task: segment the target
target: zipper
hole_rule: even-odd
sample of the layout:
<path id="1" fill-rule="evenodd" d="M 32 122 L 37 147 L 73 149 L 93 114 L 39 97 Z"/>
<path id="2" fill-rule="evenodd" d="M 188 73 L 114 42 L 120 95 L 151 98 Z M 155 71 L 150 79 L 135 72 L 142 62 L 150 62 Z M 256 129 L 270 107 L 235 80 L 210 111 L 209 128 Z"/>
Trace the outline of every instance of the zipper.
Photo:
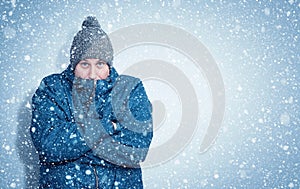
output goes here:
<path id="1" fill-rule="evenodd" d="M 96 182 L 95 180 L 96 184 L 95 182 L 96 186 L 96 189 L 99 189 L 99 183 L 98 185 L 99 181 L 98 183 L 99 180 L 96 169 L 93 165 L 93 167 L 95 178 Z"/>

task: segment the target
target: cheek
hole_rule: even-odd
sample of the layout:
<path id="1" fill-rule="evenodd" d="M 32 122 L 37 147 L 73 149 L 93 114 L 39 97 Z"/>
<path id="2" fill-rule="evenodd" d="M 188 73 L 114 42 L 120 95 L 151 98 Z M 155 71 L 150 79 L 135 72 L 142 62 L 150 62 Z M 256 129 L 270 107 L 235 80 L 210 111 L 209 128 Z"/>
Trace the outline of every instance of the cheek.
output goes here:
<path id="1" fill-rule="evenodd" d="M 75 76 L 83 79 L 88 79 L 88 71 L 83 69 L 77 68 L 76 68 L 74 72 Z"/>
<path id="2" fill-rule="evenodd" d="M 98 77 L 100 77 L 100 79 L 106 79 L 107 78 L 109 74 L 109 70 L 108 66 L 102 69 L 98 72 Z"/>

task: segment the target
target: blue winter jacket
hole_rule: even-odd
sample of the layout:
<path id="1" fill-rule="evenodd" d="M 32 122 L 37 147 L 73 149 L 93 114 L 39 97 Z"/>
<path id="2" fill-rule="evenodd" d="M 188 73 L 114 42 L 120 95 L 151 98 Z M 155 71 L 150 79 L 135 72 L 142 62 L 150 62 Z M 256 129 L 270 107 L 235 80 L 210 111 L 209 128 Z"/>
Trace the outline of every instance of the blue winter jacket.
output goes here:
<path id="1" fill-rule="evenodd" d="M 30 131 L 35 146 L 39 154 L 40 162 L 41 166 L 40 171 L 40 188 L 47 188 L 143 188 L 141 167 L 139 165 L 145 158 L 153 136 L 152 125 L 151 104 L 147 96 L 142 83 L 139 79 L 129 76 L 119 75 L 112 66 L 110 69 L 110 74 L 108 78 L 104 80 L 98 80 L 94 91 L 93 106 L 89 106 L 94 108 L 93 116 L 86 114 L 87 109 L 80 109 L 87 98 L 80 94 L 82 91 L 75 89 L 75 77 L 70 65 L 65 71 L 60 74 L 53 74 L 43 79 L 39 87 L 36 91 L 32 99 L 32 123 Z M 117 123 L 114 128 L 112 122 Z"/>

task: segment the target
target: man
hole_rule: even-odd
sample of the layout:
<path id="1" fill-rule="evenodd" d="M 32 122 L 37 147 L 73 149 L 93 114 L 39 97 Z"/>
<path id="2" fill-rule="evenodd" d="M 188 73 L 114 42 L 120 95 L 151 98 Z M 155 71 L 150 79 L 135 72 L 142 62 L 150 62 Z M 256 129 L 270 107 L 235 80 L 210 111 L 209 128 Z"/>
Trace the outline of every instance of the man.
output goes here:
<path id="1" fill-rule="evenodd" d="M 137 78 L 118 74 L 112 65 L 113 55 L 113 48 L 107 35 L 101 28 L 95 17 L 87 17 L 82 24 L 82 29 L 75 35 L 70 52 L 70 66 L 60 74 L 55 74 L 45 77 L 36 91 L 32 99 L 32 116 L 31 135 L 35 146 L 39 154 L 40 162 L 40 188 L 143 188 L 142 175 L 140 164 L 146 157 L 153 135 L 151 105 L 141 81 Z"/>

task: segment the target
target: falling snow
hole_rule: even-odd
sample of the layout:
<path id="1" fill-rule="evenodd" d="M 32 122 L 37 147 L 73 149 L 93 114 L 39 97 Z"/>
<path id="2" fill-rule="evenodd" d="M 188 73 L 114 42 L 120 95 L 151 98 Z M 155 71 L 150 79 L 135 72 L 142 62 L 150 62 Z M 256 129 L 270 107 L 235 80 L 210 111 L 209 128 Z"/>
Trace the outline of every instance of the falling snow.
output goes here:
<path id="1" fill-rule="evenodd" d="M 87 170 L 84 172 L 88 175 L 90 175 L 92 173 L 91 170 Z"/>
<path id="2" fill-rule="evenodd" d="M 195 36 L 210 52 L 216 61 L 225 85 L 226 107 L 221 131 L 212 147 L 204 153 L 199 153 L 199 147 L 209 123 L 212 109 L 212 101 L 203 70 L 195 71 L 197 68 L 189 61 L 195 57 L 181 58 L 177 55 L 181 49 L 171 48 L 171 53 L 151 53 L 151 45 L 139 55 L 135 54 L 127 59 L 120 60 L 116 54 L 114 65 L 118 70 L 125 70 L 133 56 L 151 60 L 157 59 L 176 64 L 191 82 L 199 99 L 199 117 L 197 128 L 187 145 L 173 157 L 152 167 L 143 167 L 144 188 L 300 188 L 300 163 L 299 159 L 300 135 L 299 91 L 300 31 L 299 23 L 300 4 L 299 0 L 277 1 L 226 1 L 222 0 L 200 1 L 163 1 L 103 1 L 43 1 L 39 2 L 10 0 L 0 2 L 0 32 L 1 48 L 0 53 L 1 89 L 0 158 L 0 188 L 37 188 L 39 175 L 38 156 L 31 140 L 29 128 L 31 121 L 31 98 L 42 78 L 50 74 L 60 72 L 69 65 L 69 50 L 72 38 L 78 30 L 83 18 L 89 15 L 96 15 L 103 29 L 109 33 L 130 25 L 142 23 L 159 23 L 178 27 Z M 154 145 L 161 145 L 175 134 L 181 115 L 181 100 L 176 101 L 167 91 L 167 87 L 157 90 L 150 86 L 150 98 L 154 103 L 154 113 L 159 100 L 167 102 L 160 106 L 161 117 L 157 116 Z M 94 173 L 90 170 L 85 170 L 86 176 Z M 72 175 L 65 175 L 65 179 L 72 180 Z M 30 132 L 34 133 L 37 129 L 33 127 Z M 48 111 L 56 111 L 53 106 Z M 80 166 L 76 165 L 76 169 L 80 171 Z M 160 67 L 155 70 L 160 74 Z M 177 87 L 171 85 L 170 90 Z M 70 138 L 77 137 L 70 134 Z M 182 141 L 178 137 L 178 144 Z M 185 123 L 188 129 L 189 123 Z M 115 182 L 116 188 L 119 182 Z"/>

